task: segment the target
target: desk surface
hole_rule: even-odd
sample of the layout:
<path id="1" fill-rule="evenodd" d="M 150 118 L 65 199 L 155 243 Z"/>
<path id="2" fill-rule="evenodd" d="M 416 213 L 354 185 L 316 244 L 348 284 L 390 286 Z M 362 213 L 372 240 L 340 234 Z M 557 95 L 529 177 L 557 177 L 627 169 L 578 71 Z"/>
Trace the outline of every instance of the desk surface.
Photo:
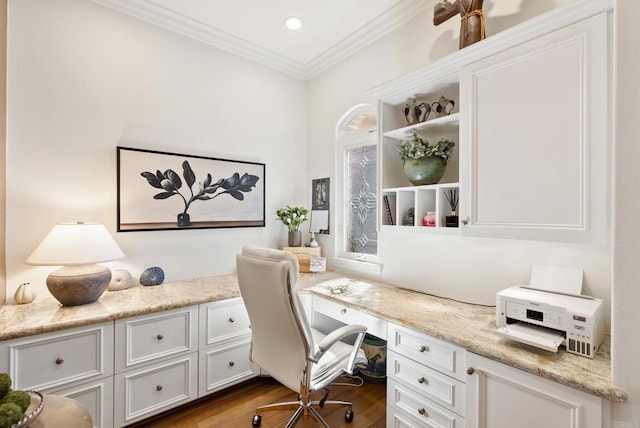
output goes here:
<path id="1" fill-rule="evenodd" d="M 564 352 L 552 353 L 504 339 L 495 334 L 495 308 L 468 304 L 424 294 L 377 282 L 355 278 L 333 272 L 300 275 L 297 289 L 333 300 L 358 310 L 411 328 L 437 338 L 457 344 L 472 352 L 574 388 L 614 401 L 625 401 L 628 394 L 610 383 L 610 361 L 608 339 L 593 360 Z M 136 287 L 119 291 L 108 291 L 95 303 L 74 307 L 61 307 L 53 297 L 42 297 L 27 305 L 6 305 L 0 308 L 0 340 L 6 340 L 103 322 L 111 320 L 236 297 L 240 296 L 236 274 L 229 274 L 167 283 L 158 286 Z"/>

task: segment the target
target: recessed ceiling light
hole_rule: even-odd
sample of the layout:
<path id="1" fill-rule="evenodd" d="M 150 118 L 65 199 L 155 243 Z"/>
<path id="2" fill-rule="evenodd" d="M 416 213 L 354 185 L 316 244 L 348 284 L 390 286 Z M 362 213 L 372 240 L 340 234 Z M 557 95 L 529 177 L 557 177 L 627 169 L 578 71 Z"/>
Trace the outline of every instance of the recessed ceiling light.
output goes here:
<path id="1" fill-rule="evenodd" d="M 291 16 L 284 19 L 284 23 L 286 27 L 292 30 L 297 30 L 301 28 L 303 23 L 301 18 L 295 16 Z"/>

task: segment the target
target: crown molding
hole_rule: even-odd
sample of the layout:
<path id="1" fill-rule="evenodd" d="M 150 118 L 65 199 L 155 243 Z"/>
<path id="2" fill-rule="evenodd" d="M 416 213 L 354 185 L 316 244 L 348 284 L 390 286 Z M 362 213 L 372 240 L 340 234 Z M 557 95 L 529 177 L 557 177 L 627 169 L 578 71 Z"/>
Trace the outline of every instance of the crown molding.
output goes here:
<path id="1" fill-rule="evenodd" d="M 371 21 L 340 42 L 318 56 L 307 65 L 307 80 L 327 69 L 361 49 L 378 39 L 390 33 L 418 15 L 431 8 L 430 4 L 422 0 L 406 0 L 400 2 L 384 14 Z"/>
<path id="2" fill-rule="evenodd" d="M 371 21 L 348 37 L 327 50 L 306 65 L 217 29 L 197 20 L 175 12 L 146 0 L 91 0 L 96 3 L 201 42 L 304 80 L 310 79 L 372 42 L 394 30 L 426 9 L 428 4 L 422 0 L 406 0 L 400 2 L 383 15 Z"/>

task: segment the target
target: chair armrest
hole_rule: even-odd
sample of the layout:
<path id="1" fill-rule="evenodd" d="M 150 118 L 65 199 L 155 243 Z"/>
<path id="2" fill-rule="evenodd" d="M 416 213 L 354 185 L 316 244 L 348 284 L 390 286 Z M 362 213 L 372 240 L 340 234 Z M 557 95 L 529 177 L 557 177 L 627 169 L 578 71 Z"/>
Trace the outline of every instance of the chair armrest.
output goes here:
<path id="1" fill-rule="evenodd" d="M 362 325 L 355 325 L 346 325 L 339 328 L 333 331 L 322 340 L 318 345 L 318 351 L 312 356 L 312 361 L 317 362 L 324 353 L 329 349 L 337 342 L 350 335 L 359 333 L 364 334 L 368 328 Z"/>

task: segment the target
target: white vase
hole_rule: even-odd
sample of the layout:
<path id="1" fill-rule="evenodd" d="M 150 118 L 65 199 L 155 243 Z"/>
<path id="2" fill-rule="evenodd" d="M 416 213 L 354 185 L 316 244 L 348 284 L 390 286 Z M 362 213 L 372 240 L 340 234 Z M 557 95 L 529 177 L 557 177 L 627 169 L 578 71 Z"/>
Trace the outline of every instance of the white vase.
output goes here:
<path id="1" fill-rule="evenodd" d="M 309 242 L 309 247 L 315 248 L 319 246 L 319 245 L 315 238 L 315 232 L 312 231 L 311 234 L 311 238 Z"/>
<path id="2" fill-rule="evenodd" d="M 31 288 L 30 283 L 22 283 L 15 292 L 14 297 L 14 301 L 18 304 L 26 304 L 30 303 L 35 299 L 36 295 Z"/>

